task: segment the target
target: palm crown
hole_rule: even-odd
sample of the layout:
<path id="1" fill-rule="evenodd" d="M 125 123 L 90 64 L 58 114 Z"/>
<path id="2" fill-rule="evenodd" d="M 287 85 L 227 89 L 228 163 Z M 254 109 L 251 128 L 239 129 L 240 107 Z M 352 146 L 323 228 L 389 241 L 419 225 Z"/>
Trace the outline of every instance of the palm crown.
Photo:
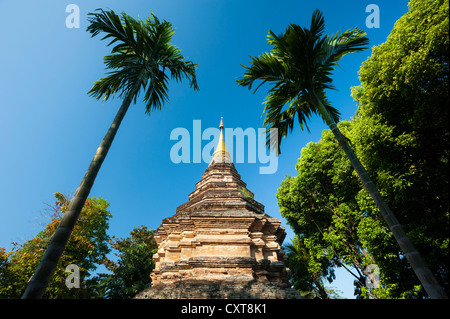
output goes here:
<path id="1" fill-rule="evenodd" d="M 274 46 L 271 52 L 251 57 L 251 66 L 246 68 L 244 76 L 238 79 L 237 84 L 251 88 L 255 80 L 262 80 L 256 88 L 255 93 L 264 82 L 272 85 L 266 98 L 264 111 L 265 115 L 264 126 L 268 130 L 272 128 L 278 128 L 278 147 L 282 138 L 292 131 L 297 115 L 300 127 L 308 129 L 307 121 L 311 115 L 319 113 L 326 122 L 328 117 L 335 122 L 339 121 L 339 111 L 330 105 L 326 97 L 325 89 L 333 89 L 331 74 L 338 62 L 345 54 L 363 50 L 368 43 L 365 32 L 357 28 L 329 36 L 323 36 L 325 25 L 323 15 L 319 10 L 315 10 L 312 16 L 310 28 L 303 28 L 295 24 L 290 24 L 285 33 L 277 36 L 270 30 L 267 39 L 268 43 Z M 326 110 L 326 114 L 319 109 L 318 102 L 322 103 Z"/>
<path id="2" fill-rule="evenodd" d="M 168 100 L 168 76 L 165 71 L 170 71 L 170 77 L 178 82 L 184 77 L 189 79 L 191 87 L 198 91 L 195 72 L 196 64 L 190 61 L 185 61 L 179 48 L 170 43 L 173 36 L 174 30 L 170 22 L 159 20 L 153 13 L 145 22 L 140 19 L 135 19 L 124 13 L 120 17 L 112 11 L 105 11 L 99 8 L 96 13 L 90 13 L 89 24 L 87 31 L 91 33 L 93 38 L 101 32 L 106 34 L 102 39 L 111 39 L 110 45 L 115 44 L 110 54 L 103 57 L 107 69 L 111 69 L 107 76 L 96 81 L 89 94 L 99 99 L 103 97 L 105 101 L 118 92 L 120 97 L 134 99 L 135 103 L 141 89 L 145 90 L 144 102 L 146 103 L 146 113 L 150 113 L 154 109 L 161 109 L 162 105 Z"/>

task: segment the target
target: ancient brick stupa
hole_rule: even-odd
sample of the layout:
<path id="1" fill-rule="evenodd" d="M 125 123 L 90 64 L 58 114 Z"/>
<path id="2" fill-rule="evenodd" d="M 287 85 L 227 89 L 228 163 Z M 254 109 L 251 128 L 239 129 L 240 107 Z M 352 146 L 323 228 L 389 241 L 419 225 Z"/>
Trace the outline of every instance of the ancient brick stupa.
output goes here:
<path id="1" fill-rule="evenodd" d="M 300 298 L 300 295 L 288 284 L 289 272 L 284 263 L 286 258 L 281 245 L 286 235 L 279 219 L 271 217 L 264 213 L 264 206 L 253 199 L 253 193 L 247 189 L 236 169 L 226 148 L 223 133 L 223 122 L 221 121 L 219 142 L 213 155 L 212 160 L 196 186 L 196 190 L 189 195 L 189 201 L 178 207 L 175 215 L 164 219 L 154 234 L 159 250 L 153 257 L 156 265 L 151 277 L 152 287 L 139 293 L 136 298 L 154 299 L 237 298 Z"/>

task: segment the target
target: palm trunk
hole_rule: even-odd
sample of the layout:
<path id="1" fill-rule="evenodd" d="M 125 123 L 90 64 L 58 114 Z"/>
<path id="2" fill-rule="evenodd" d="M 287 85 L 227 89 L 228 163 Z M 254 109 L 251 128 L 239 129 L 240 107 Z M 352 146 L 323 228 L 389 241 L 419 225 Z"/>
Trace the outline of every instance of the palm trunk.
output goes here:
<path id="1" fill-rule="evenodd" d="M 122 121 L 128 109 L 132 98 L 126 97 L 116 115 L 112 124 L 97 150 L 93 159 L 81 183 L 71 201 L 67 210 L 63 216 L 60 223 L 53 236 L 34 274 L 29 282 L 21 299 L 38 299 L 42 297 L 53 273 L 61 256 L 75 224 L 93 185 L 96 177 L 107 154 Z"/>
<path id="2" fill-rule="evenodd" d="M 424 288 L 430 298 L 437 299 L 446 299 L 448 298 L 444 290 L 439 284 L 432 272 L 428 267 L 420 254 L 404 231 L 403 228 L 380 194 L 375 185 L 370 178 L 367 172 L 358 159 L 342 134 L 334 121 L 318 97 L 316 97 L 318 109 L 336 138 L 339 144 L 346 154 L 364 186 L 371 196 L 393 234 L 397 242 Z"/>

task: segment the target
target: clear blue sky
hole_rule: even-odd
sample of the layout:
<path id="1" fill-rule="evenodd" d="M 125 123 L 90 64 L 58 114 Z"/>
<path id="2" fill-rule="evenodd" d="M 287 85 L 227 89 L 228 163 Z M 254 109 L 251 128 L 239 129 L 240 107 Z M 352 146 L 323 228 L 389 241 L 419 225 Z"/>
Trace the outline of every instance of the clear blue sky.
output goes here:
<path id="1" fill-rule="evenodd" d="M 0 246 L 10 250 L 12 241 L 21 243 L 34 237 L 43 227 L 38 224 L 46 221 L 39 216 L 45 209 L 45 203 L 54 203 L 53 192 L 74 194 L 100 142 L 113 119 L 120 104 L 118 99 L 106 102 L 97 101 L 86 94 L 95 80 L 104 75 L 103 57 L 110 50 L 99 37 L 93 38 L 86 32 L 87 14 L 98 8 L 108 8 L 145 19 L 150 11 L 171 22 L 176 29 L 173 41 L 187 57 L 199 64 L 198 75 L 199 92 L 195 92 L 186 84 L 170 83 L 170 101 L 161 112 L 145 115 L 142 101 L 132 106 L 125 118 L 91 192 L 91 196 L 100 196 L 109 202 L 111 215 L 109 234 L 125 238 L 133 228 L 143 224 L 155 229 L 164 217 L 173 215 L 177 206 L 185 203 L 208 165 L 204 163 L 175 164 L 170 161 L 170 149 L 176 143 L 168 138 L 175 127 L 184 127 L 192 133 L 193 120 L 201 120 L 202 128 L 217 127 L 222 116 L 227 127 L 262 128 L 262 104 L 266 89 L 254 94 L 236 84 L 236 78 L 243 75 L 244 70 L 241 64 L 249 65 L 249 55 L 258 55 L 271 49 L 266 40 L 267 31 L 283 32 L 290 22 L 309 27 L 312 11 L 317 8 L 324 12 L 327 34 L 357 26 L 367 31 L 371 46 L 383 43 L 399 17 L 406 13 L 408 1 L 369 0 L 322 1 L 210 0 L 136 0 L 130 1 L 70 0 L 34 1 L 0 0 L 0 203 Z M 283 142 L 277 173 L 270 175 L 259 175 L 259 164 L 236 164 L 237 170 L 268 214 L 281 219 L 288 232 L 287 242 L 293 234 L 279 213 L 275 193 L 286 174 L 296 175 L 295 167 L 301 150 L 309 141 L 318 141 L 325 126 L 319 118 L 313 117 L 310 125 L 311 133 L 296 128 Z M 357 108 L 350 95 L 350 87 L 359 84 L 358 73 L 361 63 L 372 54 L 369 49 L 361 53 L 346 56 L 333 76 L 338 92 L 329 92 L 329 100 L 342 112 L 342 119 L 351 119 Z M 338 278 L 332 284 L 349 298 L 353 297 L 353 278 L 338 270 Z M 67 29 L 65 7 L 72 2 L 80 7 L 80 28 Z M 366 28 L 366 6 L 373 3 L 380 7 L 380 28 Z"/>

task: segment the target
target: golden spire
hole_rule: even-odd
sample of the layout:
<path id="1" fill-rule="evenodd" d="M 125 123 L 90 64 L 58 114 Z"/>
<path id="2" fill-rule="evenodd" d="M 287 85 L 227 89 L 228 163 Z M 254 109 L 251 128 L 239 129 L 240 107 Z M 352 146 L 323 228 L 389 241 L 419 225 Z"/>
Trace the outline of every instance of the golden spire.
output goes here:
<path id="1" fill-rule="evenodd" d="M 215 151 L 214 150 L 212 162 L 231 162 L 231 158 L 230 154 L 226 148 L 224 138 L 223 131 L 224 127 L 223 122 L 223 118 L 221 118 L 220 124 L 219 129 L 220 127 L 220 132 L 219 141 Z"/>

